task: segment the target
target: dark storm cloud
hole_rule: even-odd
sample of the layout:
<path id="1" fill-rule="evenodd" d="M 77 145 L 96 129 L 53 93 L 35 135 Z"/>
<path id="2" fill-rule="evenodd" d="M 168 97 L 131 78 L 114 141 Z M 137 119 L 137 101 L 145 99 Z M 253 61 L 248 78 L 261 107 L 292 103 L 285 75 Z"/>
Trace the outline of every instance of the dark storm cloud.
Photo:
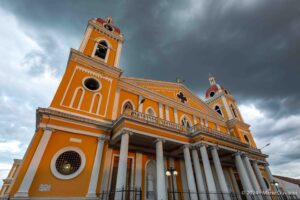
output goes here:
<path id="1" fill-rule="evenodd" d="M 231 91 L 242 102 L 250 99 L 254 101 L 259 99 L 262 107 L 278 117 L 292 113 L 299 113 L 300 104 L 299 97 L 300 56 L 298 55 L 300 51 L 300 1 L 265 0 L 261 1 L 216 1 L 218 0 L 189 2 L 175 1 L 124 1 L 120 3 L 109 1 L 88 1 L 46 1 L 1 1 L 2 6 L 14 12 L 26 25 L 42 31 L 51 29 L 59 32 L 62 40 L 74 39 L 68 43 L 76 48 L 78 46 L 88 19 L 98 17 L 113 16 L 116 24 L 120 26 L 126 38 L 122 56 L 122 62 L 125 75 L 172 81 L 177 77 L 185 78 L 187 86 L 197 93 L 202 95 L 208 86 L 207 77 L 209 72 L 215 74 L 217 80 Z M 50 42 L 44 44 L 49 51 L 49 55 L 53 55 L 54 51 L 58 44 Z M 64 63 L 54 63 L 62 74 L 64 67 Z M 52 41 L 47 39 L 47 32 L 45 32 L 45 41 Z"/>

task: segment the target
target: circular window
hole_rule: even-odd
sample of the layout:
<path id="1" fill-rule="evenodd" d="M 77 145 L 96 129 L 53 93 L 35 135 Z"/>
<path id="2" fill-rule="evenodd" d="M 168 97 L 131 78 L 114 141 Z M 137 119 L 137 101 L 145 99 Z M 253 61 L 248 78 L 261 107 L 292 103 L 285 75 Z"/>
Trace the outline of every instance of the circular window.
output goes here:
<path id="1" fill-rule="evenodd" d="M 105 23 L 104 28 L 110 31 L 113 31 L 113 29 L 110 25 L 106 24 Z"/>
<path id="2" fill-rule="evenodd" d="M 51 162 L 51 170 L 54 176 L 61 179 L 70 179 L 75 177 L 80 174 L 84 167 L 85 163 L 85 157 L 82 151 L 79 149 L 75 147 L 71 148 L 69 147 L 61 150 L 56 153 Z"/>
<path id="3" fill-rule="evenodd" d="M 98 82 L 99 81 L 93 78 L 88 78 L 86 79 L 85 79 L 83 83 L 86 88 L 92 91 L 97 91 L 100 87 L 100 83 Z"/>
<path id="4" fill-rule="evenodd" d="M 64 175 L 69 175 L 74 173 L 80 168 L 81 164 L 81 158 L 79 154 L 77 152 L 73 151 L 67 151 L 63 153 L 57 158 L 55 165 L 58 172 Z"/>
<path id="5" fill-rule="evenodd" d="M 210 92 L 210 97 L 213 97 L 215 94 L 215 92 Z"/>

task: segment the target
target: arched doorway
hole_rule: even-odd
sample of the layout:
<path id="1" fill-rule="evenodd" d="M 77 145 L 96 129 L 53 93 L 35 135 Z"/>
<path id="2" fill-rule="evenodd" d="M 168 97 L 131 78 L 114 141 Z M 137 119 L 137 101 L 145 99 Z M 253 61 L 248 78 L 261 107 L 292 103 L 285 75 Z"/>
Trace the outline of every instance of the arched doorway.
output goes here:
<path id="1" fill-rule="evenodd" d="M 156 198 L 156 190 L 157 192 L 156 183 L 156 162 L 153 160 L 149 160 L 146 165 L 145 182 L 145 199 L 148 200 L 155 200 Z"/>

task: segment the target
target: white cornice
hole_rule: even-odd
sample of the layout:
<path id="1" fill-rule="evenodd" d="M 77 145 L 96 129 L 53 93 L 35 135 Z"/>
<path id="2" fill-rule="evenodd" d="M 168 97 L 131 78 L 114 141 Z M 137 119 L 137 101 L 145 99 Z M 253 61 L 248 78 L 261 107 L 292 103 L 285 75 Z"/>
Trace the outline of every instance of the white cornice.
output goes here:
<path id="1" fill-rule="evenodd" d="M 74 49 L 71 49 L 68 61 L 68 65 L 71 60 L 79 64 L 81 64 L 85 66 L 100 72 L 111 76 L 116 78 L 120 77 L 123 72 L 122 70 L 116 67 L 109 65 L 108 64 L 101 61 L 102 60 L 95 59 L 86 55 L 81 52 Z"/>

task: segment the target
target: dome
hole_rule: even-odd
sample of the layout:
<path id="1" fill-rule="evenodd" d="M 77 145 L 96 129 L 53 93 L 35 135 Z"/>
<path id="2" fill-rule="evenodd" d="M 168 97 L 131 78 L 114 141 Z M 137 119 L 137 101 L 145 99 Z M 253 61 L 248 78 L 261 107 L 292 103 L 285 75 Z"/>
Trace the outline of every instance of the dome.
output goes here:
<path id="1" fill-rule="evenodd" d="M 227 90 L 223 87 L 218 84 L 214 84 L 212 85 L 206 90 L 205 97 L 208 98 L 213 97 L 218 91 L 219 93 L 219 88 L 222 92 L 226 92 L 224 93 L 229 94 L 228 90 Z"/>
<path id="2" fill-rule="evenodd" d="M 219 92 L 224 92 L 226 94 L 230 94 L 228 90 L 227 90 L 223 87 L 216 83 L 215 79 L 210 73 L 209 76 L 209 81 L 211 86 L 206 90 L 205 97 L 208 98 L 213 97 Z"/>

